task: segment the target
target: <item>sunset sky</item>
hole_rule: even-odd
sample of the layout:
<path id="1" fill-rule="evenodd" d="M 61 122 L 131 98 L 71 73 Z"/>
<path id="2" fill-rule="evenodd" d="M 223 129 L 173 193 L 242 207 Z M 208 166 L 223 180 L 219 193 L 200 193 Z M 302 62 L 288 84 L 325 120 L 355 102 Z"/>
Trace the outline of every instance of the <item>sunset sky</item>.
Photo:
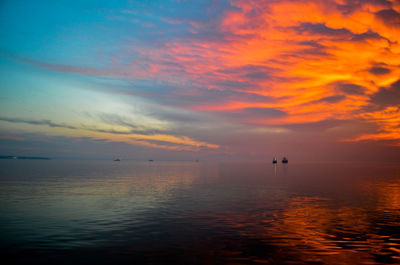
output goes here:
<path id="1" fill-rule="evenodd" d="M 6 0 L 0 2 L 0 155 L 24 155 L 60 158 L 105 158 L 178 160 L 243 159 L 269 160 L 274 156 L 287 156 L 290 161 L 367 160 L 400 161 L 400 0 L 302 0 L 160 1 L 32 1 Z"/>

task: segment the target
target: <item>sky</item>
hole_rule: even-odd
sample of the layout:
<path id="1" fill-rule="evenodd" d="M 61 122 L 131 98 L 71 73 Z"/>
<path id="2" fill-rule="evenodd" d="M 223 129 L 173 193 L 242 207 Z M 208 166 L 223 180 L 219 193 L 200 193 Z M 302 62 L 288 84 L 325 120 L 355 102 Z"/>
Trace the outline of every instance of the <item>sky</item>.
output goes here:
<path id="1" fill-rule="evenodd" d="M 2 0 L 0 4 L 0 155 L 48 156 L 53 158 L 106 159 L 117 157 L 124 159 L 195 160 L 271 160 L 273 156 L 286 156 L 292 161 L 400 161 L 400 0 L 217 0 L 191 1 L 178 0 L 146 1 L 43 1 Z"/>

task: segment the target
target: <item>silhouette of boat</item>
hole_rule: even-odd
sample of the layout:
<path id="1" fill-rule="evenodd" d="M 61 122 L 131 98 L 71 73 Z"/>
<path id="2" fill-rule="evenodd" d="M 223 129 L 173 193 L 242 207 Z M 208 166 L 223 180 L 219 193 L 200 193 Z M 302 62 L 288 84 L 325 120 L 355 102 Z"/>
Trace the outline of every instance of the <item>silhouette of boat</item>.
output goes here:
<path id="1" fill-rule="evenodd" d="M 155 160 L 150 159 L 147 161 L 152 162 Z"/>
<path id="2" fill-rule="evenodd" d="M 114 158 L 113 161 L 120 161 L 120 159 L 118 158 Z"/>
<path id="3" fill-rule="evenodd" d="M 275 156 L 272 161 L 273 164 L 276 164 L 277 162 L 277 158 Z"/>
<path id="4" fill-rule="evenodd" d="M 288 159 L 285 157 L 283 157 L 282 162 L 283 163 L 288 163 Z"/>

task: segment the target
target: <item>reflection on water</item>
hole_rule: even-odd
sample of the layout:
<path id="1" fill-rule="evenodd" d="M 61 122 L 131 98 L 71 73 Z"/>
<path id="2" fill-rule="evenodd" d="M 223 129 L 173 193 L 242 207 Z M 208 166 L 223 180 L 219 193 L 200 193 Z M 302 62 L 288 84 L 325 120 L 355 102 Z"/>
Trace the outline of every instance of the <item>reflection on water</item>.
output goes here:
<path id="1" fill-rule="evenodd" d="M 9 263 L 86 264 L 96 263 L 107 264 L 123 263 L 154 264 L 246 264 L 384 264 L 400 262 L 400 166 L 384 164 L 369 165 L 363 164 L 294 164 L 220 163 L 161 162 L 145 163 L 122 161 L 118 163 L 94 161 L 17 161 L 0 161 L 0 241 L 1 253 Z"/>

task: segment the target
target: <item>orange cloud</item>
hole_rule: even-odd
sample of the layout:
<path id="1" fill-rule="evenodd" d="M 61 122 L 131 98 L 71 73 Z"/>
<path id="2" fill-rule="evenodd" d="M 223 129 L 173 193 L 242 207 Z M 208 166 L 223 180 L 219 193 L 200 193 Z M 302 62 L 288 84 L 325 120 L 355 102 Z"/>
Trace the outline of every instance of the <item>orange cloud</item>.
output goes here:
<path id="1" fill-rule="evenodd" d="M 379 132 L 372 134 L 363 134 L 358 137 L 349 141 L 373 140 L 392 140 L 397 141 L 396 144 L 400 146 L 400 107 L 387 107 L 386 109 L 379 111 L 373 112 L 369 112 L 360 114 L 361 117 L 371 122 L 377 123 L 380 127 Z"/>
<path id="2" fill-rule="evenodd" d="M 186 136 L 179 136 L 162 133 L 152 134 L 138 133 L 132 132 L 127 128 L 122 127 L 118 130 L 103 129 L 96 126 L 88 126 L 64 124 L 60 124 L 47 120 L 27 120 L 15 118 L 6 118 L 0 117 L 0 123 L 7 123 L 16 130 L 21 132 L 25 131 L 36 132 L 44 132 L 49 135 L 58 135 L 74 137 L 86 137 L 94 139 L 101 139 L 114 142 L 122 142 L 135 145 L 139 145 L 162 149 L 184 151 L 196 151 L 202 149 L 218 149 L 220 145 L 218 145 L 196 140 Z M 15 137 L 11 138 L 7 136 L 3 136 L 4 139 L 21 140 L 23 138 Z M 2 137 L 0 134 L 0 140 Z"/>
<path id="3" fill-rule="evenodd" d="M 236 8 L 225 12 L 220 19 L 207 23 L 190 22 L 190 35 L 172 37 L 157 48 L 135 46 L 136 59 L 129 64 L 117 64 L 114 76 L 153 80 L 176 88 L 165 97 L 178 107 L 217 114 L 248 114 L 241 121 L 258 125 L 281 125 L 316 122 L 331 119 L 344 120 L 361 119 L 379 126 L 379 132 L 366 134 L 362 132 L 354 140 L 394 140 L 400 145 L 398 113 L 399 101 L 373 112 L 367 110 L 372 98 L 384 87 L 388 87 L 400 79 L 400 6 L 398 1 L 306 0 L 302 1 L 284 0 L 280 1 L 236 0 L 230 3 Z M 267 110 L 264 117 L 254 117 L 248 109 L 264 109 L 287 114 L 283 115 L 272 115 Z M 186 142 L 193 146 L 200 146 L 189 139 L 171 139 L 177 143 Z M 56 67 L 55 70 L 93 72 L 82 69 Z M 209 36 L 207 31 L 199 36 L 203 28 L 215 30 Z M 210 91 L 216 91 L 220 93 L 216 99 Z M 148 141 L 141 135 L 140 141 Z M 165 136 L 156 136 L 165 141 Z"/>
<path id="4" fill-rule="evenodd" d="M 166 54 L 184 68 L 187 79 L 207 89 L 225 91 L 232 90 L 255 95 L 269 97 L 274 100 L 258 101 L 237 98 L 215 102 L 203 101 L 186 107 L 193 110 L 221 113 L 231 112 L 239 113 L 248 108 L 272 108 L 288 113 L 283 117 L 267 117 L 254 120 L 250 117 L 253 123 L 278 125 L 313 122 L 329 119 L 361 119 L 375 123 L 382 128 L 379 132 L 358 137 L 354 140 L 371 139 L 399 139 L 397 129 L 398 121 L 389 112 L 367 113 L 362 110 L 370 104 L 369 99 L 383 86 L 387 86 L 398 80 L 400 75 L 399 34 L 400 26 L 397 22 L 400 18 L 397 3 L 369 1 L 356 6 L 349 1 L 291 1 L 232 1 L 239 10 L 227 12 L 217 27 L 226 40 L 219 42 L 210 42 L 200 40 L 178 41 L 168 45 L 156 55 Z M 362 88 L 361 93 L 349 93 L 336 87 L 338 83 L 345 83 Z M 256 68 L 263 69 L 257 73 Z"/>

